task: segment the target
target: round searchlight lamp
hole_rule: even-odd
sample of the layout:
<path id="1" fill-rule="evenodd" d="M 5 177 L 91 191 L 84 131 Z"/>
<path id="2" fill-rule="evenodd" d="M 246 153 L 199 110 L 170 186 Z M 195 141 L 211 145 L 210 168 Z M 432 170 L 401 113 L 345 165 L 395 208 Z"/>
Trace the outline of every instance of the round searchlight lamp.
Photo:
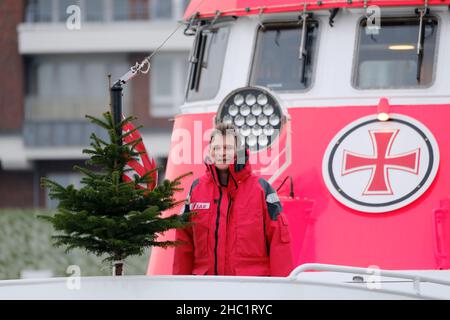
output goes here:
<path id="1" fill-rule="evenodd" d="M 251 152 L 256 152 L 270 146 L 277 138 L 283 126 L 286 121 L 286 117 L 280 104 L 274 94 L 265 88 L 255 87 L 244 87 L 232 91 L 222 102 L 219 107 L 216 118 L 216 124 L 222 122 L 234 124 L 242 139 Z"/>

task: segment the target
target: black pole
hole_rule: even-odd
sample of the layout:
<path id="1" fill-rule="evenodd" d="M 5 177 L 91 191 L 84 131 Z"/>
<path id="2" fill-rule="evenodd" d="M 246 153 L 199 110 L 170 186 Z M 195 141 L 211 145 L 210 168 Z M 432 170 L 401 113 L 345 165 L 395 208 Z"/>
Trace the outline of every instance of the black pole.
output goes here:
<path id="1" fill-rule="evenodd" d="M 111 88 L 110 90 L 111 100 L 111 109 L 114 124 L 116 128 L 116 132 L 119 137 L 120 137 L 122 133 L 122 129 L 118 127 L 119 122 L 120 123 L 122 115 L 122 92 L 123 90 L 122 83 L 119 79 Z M 118 144 L 121 145 L 122 143 L 121 139 L 119 139 Z"/>

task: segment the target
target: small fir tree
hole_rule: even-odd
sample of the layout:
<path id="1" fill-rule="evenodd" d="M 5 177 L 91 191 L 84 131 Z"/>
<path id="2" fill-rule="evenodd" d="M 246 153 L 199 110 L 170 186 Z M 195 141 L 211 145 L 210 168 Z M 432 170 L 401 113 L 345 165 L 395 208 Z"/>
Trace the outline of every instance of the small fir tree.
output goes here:
<path id="1" fill-rule="evenodd" d="M 157 241 L 158 234 L 174 228 L 181 228 L 189 225 L 187 216 L 173 215 L 163 218 L 161 213 L 184 202 L 174 200 L 174 193 L 183 189 L 179 187 L 182 179 L 190 172 L 171 181 L 166 179 L 152 190 L 139 188 L 139 184 L 147 184 L 151 182 L 151 175 L 156 168 L 142 176 L 134 175 L 134 181 L 124 182 L 122 178 L 125 172 L 132 169 L 124 167 L 130 160 L 135 159 L 141 154 L 134 149 L 141 139 L 123 144 L 124 138 L 139 128 L 123 133 L 119 128 L 136 118 L 128 117 L 116 125 L 110 112 L 103 113 L 103 119 L 87 116 L 93 123 L 107 130 L 109 135 L 109 141 L 104 141 L 93 132 L 90 137 L 91 141 L 91 149 L 84 149 L 83 153 L 90 155 L 90 159 L 85 162 L 97 170 L 92 170 L 87 167 L 74 166 L 75 170 L 82 173 L 81 188 L 77 189 L 72 185 L 65 187 L 47 178 L 42 178 L 42 184 L 49 189 L 50 198 L 59 200 L 56 215 L 40 217 L 51 223 L 60 234 L 53 236 L 55 246 L 66 246 L 66 252 L 76 248 L 81 248 L 98 256 L 107 254 L 105 261 L 113 262 L 115 276 L 123 274 L 123 262 L 128 256 L 142 255 L 145 249 L 152 246 L 165 247 L 177 245 L 176 241 Z"/>

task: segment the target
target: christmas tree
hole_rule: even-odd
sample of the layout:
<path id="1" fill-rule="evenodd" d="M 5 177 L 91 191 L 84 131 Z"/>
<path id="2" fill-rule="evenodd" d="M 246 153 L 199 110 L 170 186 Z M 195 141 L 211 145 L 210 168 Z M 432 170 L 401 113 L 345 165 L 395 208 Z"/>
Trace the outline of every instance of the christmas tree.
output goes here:
<path id="1" fill-rule="evenodd" d="M 131 169 L 125 165 L 141 154 L 134 149 L 141 139 L 124 143 L 125 138 L 139 128 L 123 133 L 121 128 L 136 118 L 128 117 L 116 125 L 110 112 L 106 112 L 101 119 L 86 115 L 93 123 L 107 130 L 109 135 L 109 141 L 104 141 L 95 134 L 91 134 L 91 148 L 82 150 L 91 157 L 86 164 L 94 168 L 75 166 L 75 170 L 82 173 L 81 188 L 77 189 L 72 185 L 65 187 L 47 178 L 42 178 L 42 184 L 49 189 L 50 198 L 59 200 L 56 215 L 40 217 L 50 222 L 59 234 L 52 237 L 56 246 L 66 246 L 66 252 L 78 247 L 99 256 L 107 254 L 105 261 L 113 263 L 115 276 L 123 274 L 123 262 L 129 255 L 142 255 L 146 248 L 154 246 L 163 247 L 178 245 L 176 241 L 157 241 L 158 234 L 174 228 L 181 228 L 188 225 L 187 216 L 173 215 L 163 218 L 161 213 L 184 202 L 174 200 L 174 194 L 183 189 L 179 187 L 182 179 L 190 172 L 171 181 L 166 179 L 152 190 L 144 189 L 139 185 L 151 183 L 152 170 L 142 176 L 134 175 L 134 181 L 125 182 L 122 178 L 125 172 Z"/>

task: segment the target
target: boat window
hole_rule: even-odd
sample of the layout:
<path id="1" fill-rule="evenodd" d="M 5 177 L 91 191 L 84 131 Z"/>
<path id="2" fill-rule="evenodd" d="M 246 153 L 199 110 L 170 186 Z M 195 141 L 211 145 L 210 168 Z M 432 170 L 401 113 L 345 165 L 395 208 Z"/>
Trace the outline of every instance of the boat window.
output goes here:
<path id="1" fill-rule="evenodd" d="M 266 25 L 258 31 L 256 46 L 251 75 L 249 84 L 254 85 L 267 87 L 276 91 L 295 91 L 304 90 L 311 86 L 313 71 L 313 62 L 315 54 L 318 30 L 318 22 L 309 18 L 306 27 L 306 32 L 302 32 L 302 23 Z M 303 46 L 303 50 L 299 49 Z"/>
<path id="2" fill-rule="evenodd" d="M 359 89 L 380 89 L 385 88 L 389 89 L 415 87 L 423 87 L 430 86 L 433 80 L 437 27 L 437 19 L 430 16 L 424 16 L 422 26 L 422 32 L 420 32 L 420 18 L 386 18 L 381 20 L 381 26 L 377 32 L 370 32 L 367 27 L 367 19 L 362 20 L 359 27 L 359 36 L 353 80 L 353 85 Z"/>
<path id="3" fill-rule="evenodd" d="M 218 91 L 222 74 L 229 33 L 229 27 L 222 27 L 214 29 L 204 29 L 197 34 L 192 51 L 190 59 L 190 66 L 187 93 L 187 100 L 192 101 L 208 99 L 214 98 Z"/>

